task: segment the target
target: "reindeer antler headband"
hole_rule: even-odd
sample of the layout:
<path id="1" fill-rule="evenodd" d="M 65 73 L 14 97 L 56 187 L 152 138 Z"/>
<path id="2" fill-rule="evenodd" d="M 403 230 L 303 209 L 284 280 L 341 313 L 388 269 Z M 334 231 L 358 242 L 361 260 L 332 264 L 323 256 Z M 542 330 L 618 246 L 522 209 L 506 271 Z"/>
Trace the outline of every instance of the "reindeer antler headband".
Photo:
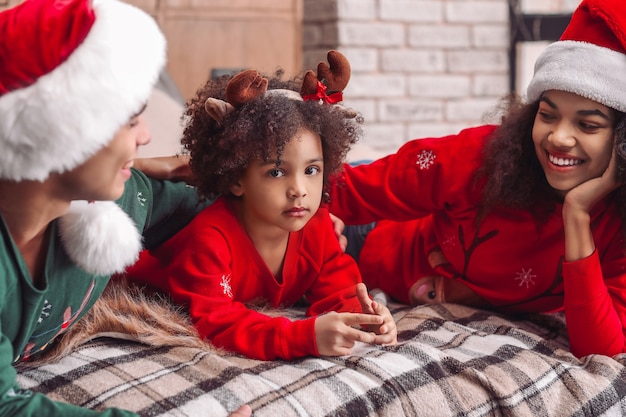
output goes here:
<path id="1" fill-rule="evenodd" d="M 232 78 L 226 87 L 226 101 L 210 97 L 205 101 L 205 109 L 209 116 L 219 123 L 223 120 L 225 116 L 236 109 L 253 100 L 264 95 L 282 95 L 295 100 L 303 101 L 318 100 L 324 104 L 335 106 L 343 112 L 347 118 L 356 117 L 356 112 L 339 105 L 343 99 L 342 92 L 347 85 L 351 74 L 350 64 L 345 56 L 338 51 L 332 50 L 327 53 L 328 64 L 324 62 L 320 62 L 317 67 L 317 76 L 313 70 L 306 71 L 299 94 L 295 91 L 282 89 L 268 90 L 268 80 L 260 75 L 256 70 L 252 69 L 243 71 Z"/>

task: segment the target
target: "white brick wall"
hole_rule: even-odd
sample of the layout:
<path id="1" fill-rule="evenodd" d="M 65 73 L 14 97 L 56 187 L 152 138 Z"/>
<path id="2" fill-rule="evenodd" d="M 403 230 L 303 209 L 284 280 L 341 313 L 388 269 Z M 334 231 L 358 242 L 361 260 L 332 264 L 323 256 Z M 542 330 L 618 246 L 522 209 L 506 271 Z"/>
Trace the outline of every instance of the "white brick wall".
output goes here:
<path id="1" fill-rule="evenodd" d="M 508 0 L 303 0 L 304 68 L 314 68 L 330 49 L 338 49 L 349 58 L 352 68 L 352 77 L 344 95 L 345 104 L 361 112 L 365 120 L 363 143 L 379 154 L 393 152 L 407 140 L 418 137 L 440 136 L 457 132 L 463 128 L 484 123 L 484 118 L 509 90 L 508 48 L 509 44 Z M 520 0 L 527 3 L 526 8 L 544 6 L 543 12 L 553 12 L 574 7 L 578 0 Z"/>
<path id="2" fill-rule="evenodd" d="M 352 66 L 352 78 L 345 92 L 345 104 L 359 110 L 364 117 L 365 145 L 382 152 L 392 152 L 403 143 L 414 137 L 449 134 L 461 128 L 480 123 L 483 112 L 494 106 L 508 90 L 508 8 L 506 0 L 304 0 L 304 68 L 314 68 L 318 61 L 323 60 L 328 49 L 338 49 L 348 57 Z"/>
<path id="3" fill-rule="evenodd" d="M 383 21 L 396 21 L 408 23 L 439 23 L 443 21 L 444 5 L 444 1 L 434 0 L 379 0 L 379 18 Z"/>
<path id="4" fill-rule="evenodd" d="M 506 23 L 508 20 L 508 2 L 500 0 L 473 0 L 457 1 L 453 0 L 449 1 L 444 1 L 446 22 L 457 23 L 467 23 L 471 24 L 484 23 Z"/>

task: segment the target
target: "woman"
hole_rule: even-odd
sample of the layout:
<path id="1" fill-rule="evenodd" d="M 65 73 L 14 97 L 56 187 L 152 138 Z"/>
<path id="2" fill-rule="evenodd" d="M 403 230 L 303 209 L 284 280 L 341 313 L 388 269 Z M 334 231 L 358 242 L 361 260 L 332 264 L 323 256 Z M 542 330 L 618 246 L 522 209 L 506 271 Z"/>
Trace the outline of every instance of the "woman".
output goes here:
<path id="1" fill-rule="evenodd" d="M 500 126 L 483 126 L 465 130 L 456 135 L 410 141 L 396 153 L 371 164 L 347 169 L 332 191 L 331 212 L 352 225 L 381 220 L 365 240 L 359 259 L 364 282 L 371 288 L 379 288 L 402 302 L 417 304 L 427 302 L 458 302 L 510 312 L 538 312 L 565 310 L 572 353 L 580 357 L 594 353 L 612 355 L 626 351 L 626 263 L 623 233 L 626 190 L 620 182 L 626 165 L 624 119 L 626 108 L 626 40 L 619 28 L 626 27 L 626 3 L 612 0 L 583 0 L 560 40 L 549 46 L 538 59 L 525 104 L 513 101 Z"/>

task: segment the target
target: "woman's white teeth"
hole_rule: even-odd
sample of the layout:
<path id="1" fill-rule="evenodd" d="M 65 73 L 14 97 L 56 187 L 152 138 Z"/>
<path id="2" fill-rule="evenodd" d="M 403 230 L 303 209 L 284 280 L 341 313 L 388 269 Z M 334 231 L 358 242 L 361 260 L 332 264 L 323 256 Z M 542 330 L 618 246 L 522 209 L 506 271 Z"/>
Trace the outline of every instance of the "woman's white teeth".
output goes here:
<path id="1" fill-rule="evenodd" d="M 556 165 L 561 166 L 571 166 L 578 165 L 582 163 L 582 160 L 569 158 L 558 158 L 550 154 L 549 153 L 549 158 L 550 162 Z"/>

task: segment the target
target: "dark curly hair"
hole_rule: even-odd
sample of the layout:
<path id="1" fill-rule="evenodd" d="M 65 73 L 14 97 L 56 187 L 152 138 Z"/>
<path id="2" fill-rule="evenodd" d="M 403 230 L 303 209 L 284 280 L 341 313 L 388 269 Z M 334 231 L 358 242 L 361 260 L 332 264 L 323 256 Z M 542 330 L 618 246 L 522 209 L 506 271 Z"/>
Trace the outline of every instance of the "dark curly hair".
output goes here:
<path id="1" fill-rule="evenodd" d="M 502 101 L 500 111 L 504 115 L 502 121 L 485 149 L 485 162 L 477 177 L 486 184 L 483 191 L 479 220 L 490 210 L 496 206 L 525 209 L 540 217 L 553 209 L 557 199 L 556 195 L 550 187 L 536 155 L 532 135 L 533 124 L 539 107 L 539 100 L 529 103 L 523 103 L 519 96 L 512 94 Z M 623 181 L 626 177 L 626 114 L 613 110 L 615 116 L 617 176 Z M 626 226 L 626 181 L 616 190 L 622 222 Z"/>
<path id="2" fill-rule="evenodd" d="M 300 101 L 277 95 L 267 95 L 256 99 L 228 114 L 219 124 L 205 112 L 205 101 L 210 97 L 225 100 L 225 88 L 232 76 L 225 76 L 219 79 L 207 81 L 197 92 L 195 97 L 189 102 L 183 115 L 185 126 L 181 142 L 190 156 L 190 164 L 200 196 L 212 198 L 218 195 L 230 195 L 230 187 L 238 182 L 250 162 L 256 159 L 269 160 L 275 151 L 279 163 L 284 146 L 303 128 L 319 135 L 322 143 L 324 166 L 323 174 L 325 191 L 328 191 L 329 176 L 339 171 L 351 146 L 361 137 L 360 118 L 346 118 L 343 112 L 334 107 L 313 101 Z M 301 76 L 285 81 L 281 79 L 282 71 L 278 70 L 272 77 L 268 77 L 268 90 L 283 89 L 299 91 L 301 84 Z"/>

